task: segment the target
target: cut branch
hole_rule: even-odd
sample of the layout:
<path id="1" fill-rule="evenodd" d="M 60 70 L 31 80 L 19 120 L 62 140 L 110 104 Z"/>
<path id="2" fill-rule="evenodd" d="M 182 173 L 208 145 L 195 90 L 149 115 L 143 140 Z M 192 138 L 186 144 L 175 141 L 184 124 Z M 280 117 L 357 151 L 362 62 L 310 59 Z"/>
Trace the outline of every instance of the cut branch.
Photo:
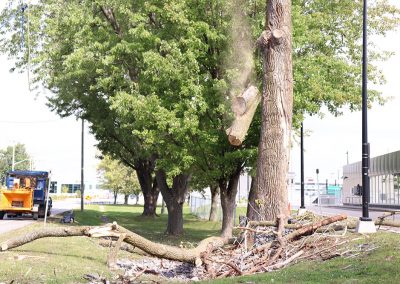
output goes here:
<path id="1" fill-rule="evenodd" d="M 5 251 L 25 244 L 41 238 L 52 237 L 59 237 L 82 236 L 92 237 L 96 238 L 101 237 L 119 237 L 123 234 L 127 235 L 122 239 L 127 243 L 144 251 L 152 256 L 185 262 L 192 263 L 198 266 L 202 264 L 201 257 L 200 259 L 201 253 L 211 248 L 212 249 L 223 246 L 226 242 L 225 239 L 217 237 L 212 237 L 202 240 L 197 247 L 192 249 L 186 249 L 155 243 L 144 238 L 114 223 L 101 227 L 68 227 L 42 228 L 7 241 L 1 244 L 1 251 Z"/>
<path id="2" fill-rule="evenodd" d="M 310 225 L 309 226 L 305 226 L 289 234 L 284 238 L 289 241 L 297 239 L 303 236 L 309 235 L 313 233 L 319 228 L 326 225 L 339 221 L 341 221 L 347 218 L 347 216 L 343 214 L 339 215 L 338 215 L 326 218 L 320 221 Z"/>
<path id="3" fill-rule="evenodd" d="M 246 136 L 251 123 L 258 105 L 261 99 L 260 95 L 257 88 L 251 85 L 243 94 L 236 98 L 234 100 L 232 107 L 232 109 L 235 114 L 235 118 L 231 126 L 226 131 L 228 138 L 229 142 L 233 145 L 238 146 L 242 144 Z"/>

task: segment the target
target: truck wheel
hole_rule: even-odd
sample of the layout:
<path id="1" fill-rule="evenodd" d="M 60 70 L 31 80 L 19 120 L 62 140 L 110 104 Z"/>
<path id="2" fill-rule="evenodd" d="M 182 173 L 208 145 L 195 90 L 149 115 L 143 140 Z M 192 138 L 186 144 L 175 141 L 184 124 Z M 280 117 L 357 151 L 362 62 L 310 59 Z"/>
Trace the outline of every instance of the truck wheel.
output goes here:
<path id="1" fill-rule="evenodd" d="M 33 214 L 33 220 L 38 220 L 38 213 L 36 212 L 34 213 Z"/>
<path id="2" fill-rule="evenodd" d="M 4 217 L 6 213 L 4 211 L 0 211 L 0 219 L 1 221 Z"/>
<path id="3" fill-rule="evenodd" d="M 47 217 L 50 217 L 51 213 L 51 208 L 49 208 L 47 212 Z"/>

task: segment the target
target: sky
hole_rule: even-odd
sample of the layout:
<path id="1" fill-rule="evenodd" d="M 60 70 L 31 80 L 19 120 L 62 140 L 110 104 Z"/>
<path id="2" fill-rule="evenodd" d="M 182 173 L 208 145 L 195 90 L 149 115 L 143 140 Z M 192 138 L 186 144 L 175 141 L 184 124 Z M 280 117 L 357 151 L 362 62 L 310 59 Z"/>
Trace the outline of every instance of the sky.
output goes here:
<path id="1" fill-rule="evenodd" d="M 26 145 L 28 152 L 32 155 L 36 169 L 41 170 L 51 170 L 55 179 L 80 183 L 81 133 L 81 122 L 73 118 L 60 118 L 46 106 L 46 91 L 42 89 L 36 97 L 36 92 L 29 92 L 27 73 L 9 73 L 13 63 L 0 55 L 0 149 L 18 142 Z M 309 131 L 309 136 L 305 137 L 305 174 L 307 178 L 316 178 L 315 170 L 318 168 L 320 172 L 319 179 L 323 180 L 328 179 L 330 183 L 342 176 L 342 168 L 346 163 L 346 152 L 349 152 L 349 163 L 361 161 L 361 112 L 350 113 L 346 110 L 343 116 L 335 118 L 328 114 L 324 118 L 306 117 L 304 124 L 305 130 Z M 387 84 L 379 88 L 385 97 L 394 97 L 388 103 L 383 106 L 374 105 L 368 113 L 369 139 L 371 146 L 371 157 L 394 151 L 400 150 L 400 126 L 398 122 L 400 107 L 400 82 L 399 78 L 400 56 L 400 31 L 388 33 L 386 38 L 371 38 L 378 46 L 397 52 L 394 56 L 386 62 L 379 64 L 387 79 Z M 96 141 L 85 126 L 85 180 L 92 182 L 96 179 Z M 296 173 L 295 179 L 299 181 L 300 171 L 300 150 L 297 144 L 292 148 L 290 170 Z M 391 0 L 393 4 L 400 6 L 400 0 Z"/>
<path id="2" fill-rule="evenodd" d="M 305 131 L 310 131 L 309 136 L 304 138 L 305 177 L 316 179 L 316 169 L 319 169 L 319 180 L 333 182 L 342 176 L 342 168 L 347 162 L 347 151 L 350 163 L 361 161 L 362 142 L 361 129 L 362 123 L 360 111 L 351 113 L 346 110 L 343 116 L 337 117 L 327 114 L 324 118 L 312 117 L 306 117 L 304 124 Z M 400 30 L 389 32 L 386 37 L 372 38 L 367 39 L 382 49 L 394 51 L 395 55 L 385 62 L 377 63 L 383 71 L 387 81 L 385 85 L 376 88 L 382 92 L 384 97 L 392 97 L 384 106 L 376 104 L 368 111 L 368 137 L 370 145 L 371 157 L 375 157 L 383 154 L 400 150 L 400 105 Z M 295 181 L 300 179 L 300 149 L 298 144 L 292 148 L 290 170 L 296 173 Z M 400 7 L 400 0 L 393 0 L 392 3 Z"/>
<path id="3" fill-rule="evenodd" d="M 0 148 L 3 148 L 14 143 L 23 143 L 32 157 L 36 170 L 51 170 L 54 179 L 61 179 L 67 182 L 80 183 L 81 153 L 81 121 L 78 121 L 74 118 L 61 118 L 50 110 L 46 105 L 46 92 L 42 89 L 38 95 L 34 92 L 29 92 L 27 73 L 10 73 L 9 70 L 12 66 L 12 62 L 8 61 L 6 57 L 0 56 L 0 92 Z M 85 143 L 85 162 L 86 176 L 85 180 L 91 180 L 95 179 L 96 175 L 95 169 L 97 162 L 95 158 L 96 150 L 94 146 L 96 142 L 93 135 L 89 134 L 87 124 L 84 131 Z"/>

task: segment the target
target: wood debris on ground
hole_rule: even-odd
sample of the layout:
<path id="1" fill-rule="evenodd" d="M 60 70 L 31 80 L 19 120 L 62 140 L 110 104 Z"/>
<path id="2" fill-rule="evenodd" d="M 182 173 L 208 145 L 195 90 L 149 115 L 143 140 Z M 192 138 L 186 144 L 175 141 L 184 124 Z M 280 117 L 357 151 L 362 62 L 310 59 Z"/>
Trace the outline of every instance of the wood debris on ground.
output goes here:
<path id="1" fill-rule="evenodd" d="M 324 217 L 308 212 L 307 214 L 290 218 L 290 225 L 285 218 L 278 218 L 277 222 L 249 222 L 234 229 L 239 235 L 234 241 L 227 245 L 206 251 L 201 254 L 202 265 L 198 266 L 188 263 L 152 257 L 147 257 L 137 260 L 118 260 L 116 264 L 118 269 L 123 272 L 111 283 L 141 283 L 146 275 L 156 275 L 158 279 L 177 281 L 193 281 L 223 278 L 278 270 L 300 261 L 309 260 L 318 260 L 322 261 L 341 256 L 350 258 L 355 257 L 362 253 L 376 249 L 365 244 L 354 246 L 349 249 L 348 243 L 365 238 L 358 235 L 348 234 L 349 228 L 354 228 L 354 220 L 349 220 L 344 214 L 331 217 Z"/>
<path id="2" fill-rule="evenodd" d="M 171 246 L 153 242 L 115 223 L 102 226 L 75 226 L 45 227 L 8 240 L 0 244 L 0 252 L 10 250 L 41 238 L 81 236 L 100 239 L 99 245 L 110 247 L 110 252 L 107 263 L 110 268 L 115 269 L 115 278 L 109 280 L 101 276 L 93 274 L 85 274 L 85 279 L 91 283 L 148 283 L 156 281 L 192 281 L 214 279 L 268 272 L 281 269 L 300 261 L 313 260 L 323 261 L 340 256 L 347 258 L 354 258 L 378 248 L 367 242 L 360 243 L 369 236 L 350 233 L 355 227 L 357 219 L 348 219 L 346 215 L 340 215 L 324 217 L 308 212 L 307 214 L 292 217 L 288 219 L 284 216 L 280 216 L 274 221 L 246 221 L 243 217 L 240 226 L 235 228 L 236 238 L 228 240 L 220 237 L 210 237 L 203 240 L 196 246 L 188 248 Z M 121 249 L 134 253 L 139 252 L 145 256 L 138 260 L 119 260 L 117 253 Z M 400 229 L 400 224 L 383 220 L 388 216 L 383 216 L 379 221 L 378 226 L 389 225 Z"/>

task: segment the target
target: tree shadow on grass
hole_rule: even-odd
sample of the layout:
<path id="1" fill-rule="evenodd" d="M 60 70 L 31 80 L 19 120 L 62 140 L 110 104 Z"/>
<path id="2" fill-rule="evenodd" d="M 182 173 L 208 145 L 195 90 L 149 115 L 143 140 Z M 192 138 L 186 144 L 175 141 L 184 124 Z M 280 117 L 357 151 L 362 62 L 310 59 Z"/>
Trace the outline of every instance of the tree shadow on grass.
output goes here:
<path id="1" fill-rule="evenodd" d="M 106 205 L 106 209 L 104 213 L 96 210 L 87 209 L 83 212 L 76 212 L 77 225 L 87 225 L 96 226 L 103 225 L 102 218 L 106 217 L 110 223 L 115 222 L 129 230 L 143 237 L 155 242 L 172 245 L 180 245 L 182 242 L 197 243 L 206 238 L 212 236 L 219 236 L 221 226 L 220 223 L 201 220 L 189 213 L 184 213 L 184 233 L 180 236 L 169 236 L 165 234 L 168 218 L 167 214 L 159 215 L 159 217 L 150 217 L 142 216 L 141 206 Z"/>
<path id="2" fill-rule="evenodd" d="M 85 255 L 73 254 L 66 253 L 65 251 L 41 251 L 25 249 L 13 249 L 12 252 L 15 253 L 31 253 L 37 255 L 42 255 L 46 256 L 50 255 L 64 257 L 70 257 L 80 259 L 84 259 L 100 263 L 100 264 L 104 264 L 107 259 L 106 253 L 104 259 L 100 259 L 95 257 Z"/>

